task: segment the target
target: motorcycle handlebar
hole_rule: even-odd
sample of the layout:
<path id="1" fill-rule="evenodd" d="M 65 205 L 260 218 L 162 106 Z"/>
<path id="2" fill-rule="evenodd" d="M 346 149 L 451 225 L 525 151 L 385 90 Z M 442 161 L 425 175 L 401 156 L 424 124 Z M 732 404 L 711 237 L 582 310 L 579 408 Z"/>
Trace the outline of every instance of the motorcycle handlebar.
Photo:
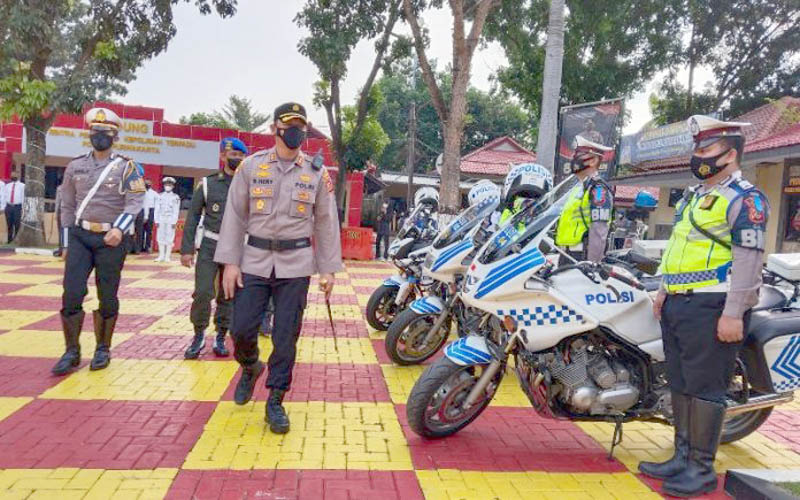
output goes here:
<path id="1" fill-rule="evenodd" d="M 595 278 L 593 274 L 595 271 L 603 281 L 607 280 L 611 277 L 619 281 L 639 290 L 645 290 L 645 287 L 637 281 L 615 272 L 611 269 L 601 264 L 597 264 L 584 262 L 580 262 L 576 264 L 563 266 L 551 271 L 545 275 L 545 279 L 569 270 L 577 270 L 583 273 L 589 279 L 596 282 Z"/>

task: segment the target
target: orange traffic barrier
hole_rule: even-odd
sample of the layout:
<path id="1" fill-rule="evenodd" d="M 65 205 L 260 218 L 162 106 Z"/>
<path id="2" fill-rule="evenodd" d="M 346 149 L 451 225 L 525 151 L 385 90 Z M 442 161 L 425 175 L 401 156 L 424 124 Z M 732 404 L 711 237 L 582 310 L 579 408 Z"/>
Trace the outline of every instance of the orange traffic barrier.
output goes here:
<path id="1" fill-rule="evenodd" d="M 371 228 L 353 227 L 348 227 L 341 230 L 342 256 L 344 259 L 367 260 L 374 260 L 374 255 L 373 231 Z"/>

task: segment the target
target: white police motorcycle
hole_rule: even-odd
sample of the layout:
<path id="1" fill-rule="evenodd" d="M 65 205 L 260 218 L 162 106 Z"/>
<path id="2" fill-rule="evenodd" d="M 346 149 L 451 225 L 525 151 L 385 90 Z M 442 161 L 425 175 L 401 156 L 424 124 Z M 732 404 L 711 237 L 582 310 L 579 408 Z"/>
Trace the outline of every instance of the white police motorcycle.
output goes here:
<path id="1" fill-rule="evenodd" d="M 407 402 L 407 416 L 411 428 L 422 437 L 435 438 L 451 435 L 469 424 L 488 406 L 501 382 L 511 355 L 520 385 L 539 415 L 555 419 L 611 421 L 617 423 L 613 444 L 621 442 L 623 421 L 656 420 L 672 422 L 671 402 L 664 371 L 664 356 L 659 325 L 652 313 L 652 301 L 639 282 L 621 268 L 582 262 L 556 268 L 542 252 L 555 246 L 547 233 L 556 223 L 570 192 L 578 183 L 575 177 L 567 178 L 540 203 L 518 214 L 482 247 L 467 271 L 460 300 L 487 313 L 484 331 L 457 340 L 445 347 L 445 356 L 428 367 L 413 387 Z M 746 339 L 728 395 L 727 417 L 722 435 L 722 443 L 732 442 L 751 434 L 766 420 L 774 406 L 793 400 L 793 391 L 800 386 L 800 311 L 782 308 L 778 300 L 775 305 L 753 313 Z"/>
<path id="2" fill-rule="evenodd" d="M 423 187 L 415 195 L 415 207 L 390 245 L 388 255 L 392 262 L 398 269 L 398 273 L 385 279 L 381 285 L 372 292 L 366 307 L 366 320 L 371 327 L 379 331 L 386 331 L 399 312 L 406 309 L 411 302 L 423 295 L 425 289 L 433 284 L 432 280 L 422 276 L 422 264 L 433 240 L 438 233 L 438 226 L 435 215 L 439 195 L 433 188 Z"/>
<path id="3" fill-rule="evenodd" d="M 458 299 L 458 288 L 467 266 L 481 245 L 486 240 L 494 225 L 490 219 L 500 202 L 500 189 L 490 181 L 484 180 L 475 185 L 467 195 L 471 206 L 464 210 L 443 229 L 430 246 L 421 272 L 435 281 L 427 294 L 411 303 L 409 308 L 399 313 L 389 327 L 385 340 L 385 348 L 388 356 L 398 365 L 408 365 L 421 363 L 435 354 L 445 343 L 450 333 L 453 321 L 457 323 L 460 335 L 469 321 L 467 310 Z M 482 243 L 476 244 L 476 238 Z"/>

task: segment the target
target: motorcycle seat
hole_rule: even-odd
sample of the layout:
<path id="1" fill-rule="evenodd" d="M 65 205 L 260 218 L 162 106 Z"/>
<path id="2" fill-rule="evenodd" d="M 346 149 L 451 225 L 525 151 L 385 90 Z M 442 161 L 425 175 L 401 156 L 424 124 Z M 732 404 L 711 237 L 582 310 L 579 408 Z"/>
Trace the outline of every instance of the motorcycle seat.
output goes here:
<path id="1" fill-rule="evenodd" d="M 660 286 L 661 282 L 661 277 L 659 276 L 649 277 L 645 276 L 640 278 L 639 281 L 644 287 L 647 292 L 657 291 Z"/>
<path id="2" fill-rule="evenodd" d="M 783 306 L 785 304 L 786 298 L 784 294 L 776 287 L 768 285 L 763 285 L 760 290 L 758 304 L 753 309 L 753 311 L 761 311 Z"/>

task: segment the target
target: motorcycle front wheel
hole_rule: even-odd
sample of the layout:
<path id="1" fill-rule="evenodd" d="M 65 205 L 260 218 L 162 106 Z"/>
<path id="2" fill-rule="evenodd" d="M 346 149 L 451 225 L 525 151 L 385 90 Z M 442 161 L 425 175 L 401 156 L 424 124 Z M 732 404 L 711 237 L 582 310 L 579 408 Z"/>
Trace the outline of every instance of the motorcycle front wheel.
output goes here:
<path id="1" fill-rule="evenodd" d="M 724 422 L 720 441 L 722 445 L 740 440 L 754 432 L 767 420 L 772 412 L 773 407 L 768 407 L 755 410 L 744 413 L 727 418 Z"/>
<path id="2" fill-rule="evenodd" d="M 409 365 L 420 364 L 435 354 L 446 342 L 450 332 L 452 318 L 448 317 L 430 342 L 426 343 L 425 340 L 439 314 L 419 314 L 411 309 L 407 309 L 397 315 L 389 327 L 385 340 L 385 347 L 387 355 L 398 365 Z"/>
<path id="3" fill-rule="evenodd" d="M 410 427 L 417 434 L 426 438 L 439 438 L 451 435 L 468 425 L 484 411 L 491 401 L 503 377 L 504 370 L 499 370 L 481 398 L 468 408 L 464 408 L 463 402 L 487 366 L 461 366 L 446 358 L 441 358 L 429 366 L 414 385 L 407 401 L 407 416 Z"/>
<path id="4" fill-rule="evenodd" d="M 386 331 L 396 315 L 398 308 L 395 302 L 399 288 L 381 285 L 373 292 L 368 301 L 366 308 L 366 318 L 369 325 L 376 330 L 381 331 Z"/>

